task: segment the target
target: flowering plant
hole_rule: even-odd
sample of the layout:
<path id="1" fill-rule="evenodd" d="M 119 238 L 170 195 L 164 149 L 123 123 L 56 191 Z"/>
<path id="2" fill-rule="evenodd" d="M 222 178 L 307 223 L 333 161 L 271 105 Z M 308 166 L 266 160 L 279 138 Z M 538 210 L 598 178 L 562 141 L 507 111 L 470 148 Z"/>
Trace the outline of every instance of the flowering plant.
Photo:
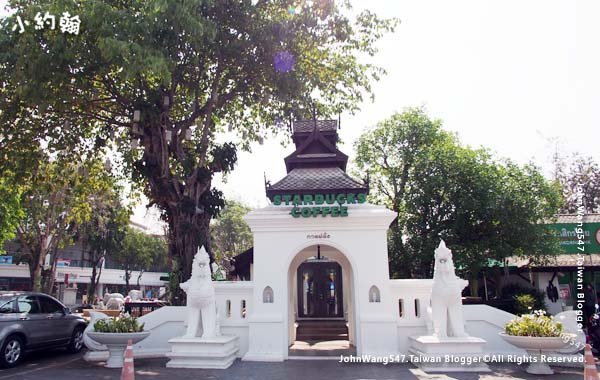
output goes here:
<path id="1" fill-rule="evenodd" d="M 144 322 L 140 326 L 138 323 L 137 318 L 129 316 L 127 313 L 118 317 L 114 317 L 109 319 L 103 319 L 97 320 L 94 324 L 94 328 L 95 332 L 106 333 L 129 333 L 144 332 Z"/>
<path id="2" fill-rule="evenodd" d="M 554 320 L 552 316 L 547 316 L 544 310 L 537 310 L 532 313 L 522 315 L 508 322 L 505 326 L 505 331 L 507 335 L 518 336 L 543 337 L 560 337 L 564 328 L 561 323 Z"/>

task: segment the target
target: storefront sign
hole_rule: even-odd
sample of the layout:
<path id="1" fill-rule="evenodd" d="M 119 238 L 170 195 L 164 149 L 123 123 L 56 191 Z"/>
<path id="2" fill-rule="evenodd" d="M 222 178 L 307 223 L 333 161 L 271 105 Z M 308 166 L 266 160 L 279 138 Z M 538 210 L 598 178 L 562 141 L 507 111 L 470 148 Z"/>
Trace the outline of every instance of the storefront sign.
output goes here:
<path id="1" fill-rule="evenodd" d="M 581 245 L 577 235 L 576 228 L 581 228 L 583 229 L 583 237 L 582 241 L 585 248 L 584 252 L 587 254 L 596 253 L 600 253 L 600 223 L 583 223 L 583 226 L 581 227 L 576 223 L 557 223 L 555 224 L 549 224 L 550 229 L 554 232 L 559 240 L 559 244 L 564 253 L 581 253 L 581 250 L 578 249 Z"/>
<path id="2" fill-rule="evenodd" d="M 13 263 L 13 257 L 11 256 L 0 255 L 0 264 L 2 264 L 9 265 Z"/>
<path id="3" fill-rule="evenodd" d="M 571 294 L 570 285 L 568 284 L 559 284 L 559 295 L 560 299 L 565 300 L 570 300 L 571 298 Z"/>
<path id="4" fill-rule="evenodd" d="M 71 261 L 70 259 L 56 259 L 56 267 L 70 267 Z"/>
<path id="5" fill-rule="evenodd" d="M 327 194 L 316 194 L 276 195 L 273 198 L 273 205 L 277 206 L 284 205 L 294 205 L 289 214 L 296 218 L 301 217 L 307 218 L 310 217 L 316 217 L 320 215 L 324 217 L 328 215 L 332 217 L 348 217 L 348 208 L 346 204 L 366 203 L 366 193 L 361 193 L 357 194 L 351 193 Z"/>

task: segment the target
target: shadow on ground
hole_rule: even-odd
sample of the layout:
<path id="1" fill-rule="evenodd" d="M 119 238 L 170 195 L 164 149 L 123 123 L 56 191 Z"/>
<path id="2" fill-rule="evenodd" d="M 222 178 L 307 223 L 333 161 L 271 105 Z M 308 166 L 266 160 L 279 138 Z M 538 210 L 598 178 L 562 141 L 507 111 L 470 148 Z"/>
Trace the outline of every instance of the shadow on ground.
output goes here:
<path id="1" fill-rule="evenodd" d="M 512 379 L 538 379 L 539 377 L 526 374 L 523 366 L 505 364 L 492 366 L 493 372 L 484 374 L 470 373 L 427 374 L 410 364 L 374 364 L 340 363 L 336 360 L 292 360 L 274 363 L 236 361 L 229 369 L 223 370 L 189 369 L 179 369 L 165 368 L 166 359 L 135 359 L 136 379 L 169 380 L 203 379 L 228 380 L 295 380 L 318 379 L 354 380 L 361 379 L 378 380 L 443 379 L 473 380 Z M 69 355 L 59 351 L 36 353 L 18 368 L 0 371 L 0 379 L 62 380 L 97 379 L 120 379 L 120 370 L 103 368 L 102 363 L 87 363 L 79 355 Z M 550 376 L 544 376 L 543 379 L 582 380 L 582 371 L 577 369 L 555 368 L 557 374 Z"/>

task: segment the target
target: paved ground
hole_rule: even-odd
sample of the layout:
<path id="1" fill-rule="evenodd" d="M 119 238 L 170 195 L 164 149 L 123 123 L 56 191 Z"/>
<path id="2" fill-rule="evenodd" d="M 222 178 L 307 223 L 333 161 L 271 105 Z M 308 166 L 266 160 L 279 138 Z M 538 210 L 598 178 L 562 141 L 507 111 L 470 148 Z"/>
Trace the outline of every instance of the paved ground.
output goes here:
<path id="1" fill-rule="evenodd" d="M 330 360 L 292 360 L 281 363 L 237 362 L 227 370 L 201 370 L 169 369 L 165 368 L 166 359 L 139 359 L 135 361 L 136 379 L 161 380 L 213 379 L 242 380 L 305 380 L 309 379 L 386 380 L 434 379 L 483 380 L 537 379 L 537 377 L 526 374 L 521 366 L 511 365 L 492 366 L 493 372 L 485 374 L 462 373 L 446 375 L 428 375 L 409 364 L 395 364 L 386 366 L 379 364 L 343 364 Z M 120 379 L 120 370 L 107 369 L 97 364 L 90 364 L 84 361 L 81 354 L 70 355 L 62 351 L 57 350 L 52 352 L 36 353 L 16 368 L 0 371 L 0 380 L 8 379 L 55 380 Z M 556 369 L 557 373 L 551 376 L 538 377 L 542 379 L 583 380 L 581 370 Z"/>

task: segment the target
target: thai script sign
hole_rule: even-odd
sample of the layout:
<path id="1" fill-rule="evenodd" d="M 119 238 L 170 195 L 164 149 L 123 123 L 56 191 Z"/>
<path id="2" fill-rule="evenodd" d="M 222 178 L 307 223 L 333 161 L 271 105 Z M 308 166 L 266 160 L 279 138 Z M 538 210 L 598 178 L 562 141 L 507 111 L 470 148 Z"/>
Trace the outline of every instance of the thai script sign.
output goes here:
<path id="1" fill-rule="evenodd" d="M 583 223 L 583 226 L 581 227 L 576 223 L 557 223 L 547 225 L 556 235 L 559 240 L 560 246 L 564 253 L 577 253 L 581 251 L 577 249 L 581 246 L 580 240 L 583 242 L 586 254 L 595 253 L 600 253 L 600 223 Z M 581 228 L 583 229 L 582 234 L 577 233 L 576 228 Z M 581 239 L 578 237 L 584 237 Z"/>

